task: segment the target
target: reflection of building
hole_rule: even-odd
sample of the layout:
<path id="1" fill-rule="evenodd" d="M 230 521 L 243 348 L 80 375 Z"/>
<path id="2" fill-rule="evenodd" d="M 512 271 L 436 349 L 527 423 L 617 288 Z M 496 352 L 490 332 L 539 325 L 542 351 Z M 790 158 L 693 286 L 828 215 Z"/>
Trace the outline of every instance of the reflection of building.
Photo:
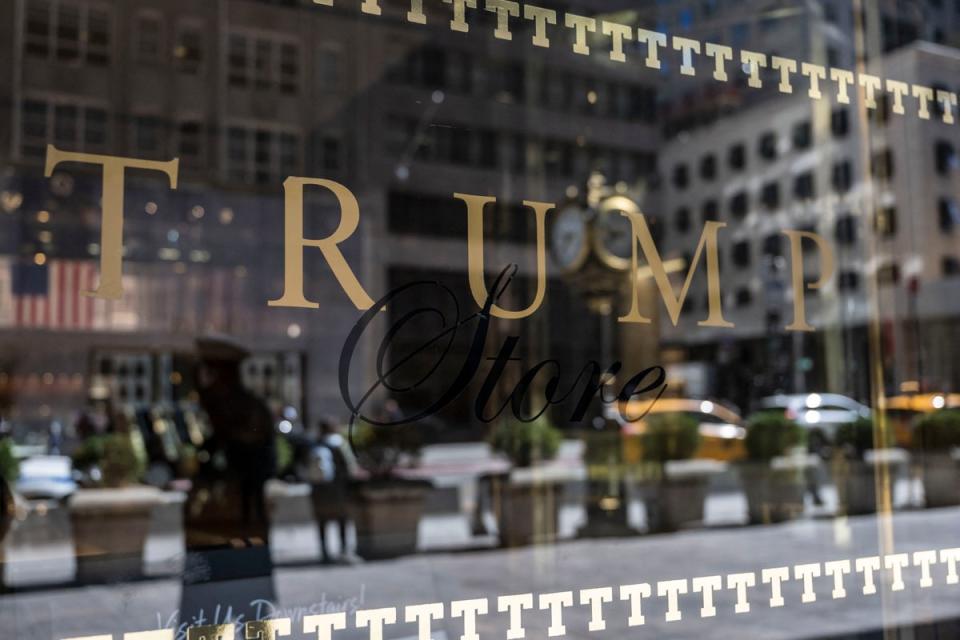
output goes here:
<path id="1" fill-rule="evenodd" d="M 672 332 L 667 322 L 665 340 L 684 346 L 692 359 L 739 363 L 735 368 L 763 372 L 755 380 L 729 382 L 757 384 L 764 391 L 822 385 L 864 397 L 867 391 L 865 326 L 872 314 L 879 313 L 887 359 L 894 358 L 902 378 L 886 380 L 893 386 L 918 378 L 928 385 L 957 389 L 960 379 L 956 355 L 949 347 L 957 338 L 952 327 L 960 310 L 955 304 L 960 288 L 960 255 L 953 235 L 960 226 L 960 210 L 956 202 L 959 135 L 955 124 L 944 124 L 942 104 L 931 109 L 931 120 L 895 115 L 885 99 L 860 127 L 855 106 L 811 101 L 804 94 L 775 100 L 720 120 L 715 125 L 674 139 L 659 158 L 664 175 L 665 245 L 673 255 L 693 251 L 705 220 L 721 220 L 727 224 L 720 236 L 724 314 L 737 328 L 689 331 L 706 313 L 706 278 L 695 279 L 680 327 Z M 821 292 L 807 292 L 807 316 L 819 332 L 800 336 L 782 331 L 792 318 L 788 244 L 783 228 L 815 231 L 832 244 L 837 258 L 836 275 Z M 921 42 L 888 55 L 881 62 L 884 75 L 931 87 L 945 87 L 960 67 L 958 50 Z M 812 248 L 804 268 L 808 282 L 819 275 L 819 262 Z M 875 300 L 870 285 L 876 278 L 880 296 Z M 805 361 L 814 369 L 796 370 Z"/>
<path id="2" fill-rule="evenodd" d="M 613 182 L 641 179 L 655 167 L 655 95 L 628 66 L 612 64 L 605 56 L 579 57 L 561 49 L 531 50 L 528 36 L 506 43 L 490 38 L 495 18 L 486 11 L 471 12 L 471 34 L 450 33 L 448 6 L 428 7 L 429 27 L 400 20 L 408 5 L 383 1 L 384 15 L 374 21 L 351 9 L 318 7 L 309 2 L 17 0 L 0 6 L 0 31 L 7 43 L 0 66 L 4 111 L 0 124 L 0 143 L 9 162 L 1 180 L 0 239 L 9 309 L 37 300 L 61 311 L 0 315 L 3 370 L 16 380 L 14 406 L 34 416 L 64 415 L 80 403 L 94 352 L 130 353 L 152 362 L 149 398 L 174 397 L 187 372 L 162 373 L 190 349 L 193 336 L 212 330 L 239 336 L 266 359 L 292 353 L 304 363 L 302 403 L 311 414 L 343 411 L 336 382 L 338 350 L 357 313 L 317 253 L 308 250 L 306 296 L 321 303 L 319 312 L 267 308 L 266 301 L 279 296 L 282 274 L 282 180 L 289 175 L 323 176 L 344 182 L 359 198 L 363 220 L 356 236 L 341 246 L 351 266 L 374 299 L 391 285 L 415 277 L 443 278 L 459 291 L 467 291 L 465 256 L 466 211 L 451 195 L 458 191 L 498 196 L 498 208 L 487 212 L 487 270 L 494 273 L 510 260 L 520 264 L 522 277 L 503 306 L 520 308 L 529 303 L 533 279 L 532 216 L 520 205 L 524 199 L 559 202 L 595 168 Z M 82 314 L 58 290 L 75 291 L 78 278 L 58 275 L 79 263 L 87 274 L 99 255 L 99 173 L 65 165 L 50 181 L 42 177 L 42 162 L 48 142 L 62 149 L 157 159 L 181 157 L 180 187 L 174 192 L 146 173 L 128 175 L 125 208 L 125 297 L 116 302 L 81 300 Z M 593 331 L 586 313 L 571 313 L 565 291 L 553 273 L 543 314 L 563 314 L 565 322 L 530 320 L 546 331 L 529 340 L 524 358 L 546 353 L 580 365 L 591 345 L 566 340 L 568 330 Z M 330 233 L 336 221 L 335 203 L 323 196 L 310 197 L 306 235 Z M 465 404 L 449 417 L 466 419 Z M 283 401 L 297 403 L 299 391 Z"/>
<path id="3" fill-rule="evenodd" d="M 833 67 L 852 68 L 855 62 L 856 30 L 860 24 L 864 30 L 864 48 L 888 52 L 918 40 L 958 46 L 957 28 L 960 23 L 960 12 L 956 3 L 889 0 L 862 3 L 862 21 L 855 16 L 855 3 L 851 0 L 776 1 L 766 0 L 744 0 L 736 2 L 717 0 L 682 0 L 661 4 L 658 10 L 658 30 L 681 36 L 726 44 L 738 49 L 747 49 Z M 699 56 L 695 63 L 698 75 L 673 81 L 662 94 L 664 127 L 668 135 L 709 123 L 737 110 L 777 96 L 776 84 L 780 72 L 769 66 L 759 71 L 765 87 L 759 90 L 747 86 L 745 74 L 735 74 L 731 82 L 717 83 L 711 79 L 712 62 Z"/>

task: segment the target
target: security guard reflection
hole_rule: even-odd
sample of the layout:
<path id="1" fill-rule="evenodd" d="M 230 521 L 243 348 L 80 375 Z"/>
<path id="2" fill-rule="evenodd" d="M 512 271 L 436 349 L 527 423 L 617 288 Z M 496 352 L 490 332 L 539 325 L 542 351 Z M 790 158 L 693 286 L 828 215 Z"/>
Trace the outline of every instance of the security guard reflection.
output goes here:
<path id="1" fill-rule="evenodd" d="M 256 601 L 275 600 L 268 540 L 269 525 L 264 490 L 266 481 L 275 474 L 276 459 L 273 421 L 267 405 L 244 387 L 241 380 L 240 364 L 249 353 L 226 337 L 211 336 L 197 339 L 199 362 L 197 376 L 200 403 L 210 421 L 210 436 L 203 445 L 202 460 L 188 497 L 184 522 L 186 532 L 187 560 L 184 573 L 180 612 L 180 624 L 217 624 L 231 621 L 255 619 Z"/>

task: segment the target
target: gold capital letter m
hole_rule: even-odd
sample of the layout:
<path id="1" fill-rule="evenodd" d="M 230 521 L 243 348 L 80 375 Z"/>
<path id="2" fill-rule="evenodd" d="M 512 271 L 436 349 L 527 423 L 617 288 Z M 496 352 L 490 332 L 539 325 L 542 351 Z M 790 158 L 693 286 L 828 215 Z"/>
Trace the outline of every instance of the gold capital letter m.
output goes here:
<path id="1" fill-rule="evenodd" d="M 714 221 L 706 222 L 696 250 L 688 269 L 685 281 L 678 296 L 674 292 L 666 269 L 655 244 L 643 214 L 635 212 L 623 211 L 622 214 L 628 217 L 631 223 L 633 237 L 639 243 L 661 295 L 669 316 L 674 326 L 678 324 L 681 310 L 687 295 L 702 254 L 706 251 L 706 263 L 708 282 L 709 314 L 707 319 L 698 322 L 698 326 L 721 327 L 731 328 L 735 325 L 725 320 L 722 315 L 717 238 L 719 229 L 727 224 Z M 631 271 L 631 311 L 625 316 L 617 318 L 619 322 L 640 323 L 651 323 L 650 319 L 643 316 L 639 311 L 638 282 L 641 273 L 638 256 L 637 243 L 633 245 Z"/>

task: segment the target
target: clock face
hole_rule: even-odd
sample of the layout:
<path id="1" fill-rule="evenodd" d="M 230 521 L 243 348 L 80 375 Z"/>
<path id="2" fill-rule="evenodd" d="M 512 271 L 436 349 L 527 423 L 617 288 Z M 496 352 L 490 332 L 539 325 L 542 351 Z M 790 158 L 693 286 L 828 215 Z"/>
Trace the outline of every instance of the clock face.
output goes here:
<path id="1" fill-rule="evenodd" d="M 598 215 L 595 225 L 596 232 L 594 240 L 596 250 L 598 255 L 608 267 L 618 270 L 625 270 L 629 269 L 634 247 L 634 240 L 631 221 L 622 212 L 639 213 L 639 209 L 633 201 L 623 196 L 612 196 L 603 201 L 600 206 Z"/>
<path id="2" fill-rule="evenodd" d="M 565 271 L 572 271 L 580 267 L 585 259 L 588 251 L 585 212 L 576 206 L 570 206 L 560 211 L 555 219 L 551 232 L 551 245 L 553 256 L 561 268 Z"/>

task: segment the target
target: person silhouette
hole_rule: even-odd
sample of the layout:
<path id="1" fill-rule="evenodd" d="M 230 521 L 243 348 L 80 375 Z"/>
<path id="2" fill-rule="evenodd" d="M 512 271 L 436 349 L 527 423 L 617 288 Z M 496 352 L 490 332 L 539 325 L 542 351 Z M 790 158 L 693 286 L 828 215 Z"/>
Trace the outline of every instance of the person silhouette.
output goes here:
<path id="1" fill-rule="evenodd" d="M 185 506 L 184 526 L 186 536 L 187 558 L 181 595 L 180 625 L 212 624 L 255 619 L 258 602 L 275 600 L 269 540 L 269 523 L 264 492 L 266 482 L 276 471 L 275 437 L 273 419 L 266 404 L 242 385 L 240 364 L 248 355 L 247 351 L 227 338 L 207 337 L 196 340 L 199 362 L 197 375 L 200 406 L 207 415 L 211 433 L 198 457 L 204 461 L 194 479 Z"/>

